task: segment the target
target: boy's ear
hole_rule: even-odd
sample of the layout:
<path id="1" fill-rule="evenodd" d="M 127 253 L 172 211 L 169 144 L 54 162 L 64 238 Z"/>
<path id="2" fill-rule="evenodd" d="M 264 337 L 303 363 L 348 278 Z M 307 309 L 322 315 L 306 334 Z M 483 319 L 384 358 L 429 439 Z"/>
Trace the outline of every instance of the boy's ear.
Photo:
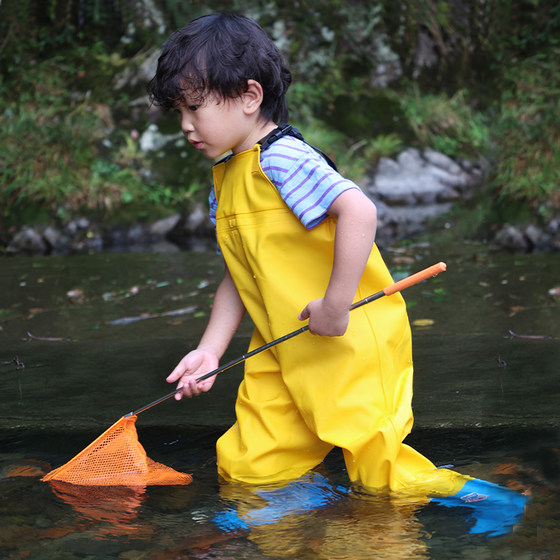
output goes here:
<path id="1" fill-rule="evenodd" d="M 247 90 L 242 96 L 244 108 L 247 114 L 253 114 L 260 109 L 263 99 L 263 90 L 261 84 L 255 80 L 251 79 L 247 83 Z"/>

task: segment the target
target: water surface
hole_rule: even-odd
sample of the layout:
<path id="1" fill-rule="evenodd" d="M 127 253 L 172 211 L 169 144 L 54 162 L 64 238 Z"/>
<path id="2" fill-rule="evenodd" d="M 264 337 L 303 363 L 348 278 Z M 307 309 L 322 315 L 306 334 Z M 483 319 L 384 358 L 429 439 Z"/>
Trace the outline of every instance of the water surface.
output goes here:
<path id="1" fill-rule="evenodd" d="M 113 254 L 3 259 L 0 263 L 0 443 L 1 455 L 0 556 L 8 558 L 302 558 L 317 559 L 414 558 L 554 558 L 560 526 L 559 496 L 560 478 L 558 375 L 560 327 L 558 322 L 560 274 L 559 258 L 548 255 L 491 255 L 480 245 L 460 245 L 442 255 L 429 246 L 390 251 L 385 256 L 396 279 L 444 259 L 449 271 L 404 293 L 413 327 L 416 372 L 414 406 L 416 423 L 409 442 L 439 465 L 452 465 L 459 471 L 532 495 L 523 520 L 510 532 L 498 537 L 470 534 L 473 520 L 469 510 L 349 493 L 341 454 L 334 451 L 316 473 L 334 489 L 326 503 L 312 511 L 296 512 L 251 530 L 224 530 L 215 523 L 216 516 L 232 507 L 254 507 L 255 497 L 239 486 L 220 483 L 215 472 L 214 440 L 234 419 L 233 402 L 242 371 L 239 367 L 222 374 L 211 393 L 184 403 L 165 402 L 139 415 L 137 426 L 140 440 L 151 458 L 194 476 L 194 483 L 185 487 L 158 487 L 71 492 L 39 481 L 41 474 L 69 460 L 121 416 L 170 391 L 163 378 L 197 341 L 205 326 L 213 294 L 221 274 L 221 261 L 213 253 Z M 245 320 L 225 359 L 245 352 L 252 325 Z"/>

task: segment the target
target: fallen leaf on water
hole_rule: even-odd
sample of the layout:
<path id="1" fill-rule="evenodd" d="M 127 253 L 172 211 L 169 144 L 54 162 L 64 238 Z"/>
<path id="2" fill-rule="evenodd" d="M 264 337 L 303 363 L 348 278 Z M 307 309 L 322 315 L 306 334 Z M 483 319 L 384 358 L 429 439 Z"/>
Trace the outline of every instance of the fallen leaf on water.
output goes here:
<path id="1" fill-rule="evenodd" d="M 520 305 L 515 305 L 517 306 L 511 306 L 510 308 L 510 312 L 508 316 L 511 317 L 515 316 L 517 313 L 522 311 L 525 310 L 525 307 Z"/>
<path id="2" fill-rule="evenodd" d="M 134 286 L 129 289 L 121 291 L 109 292 L 103 293 L 102 298 L 106 301 L 116 298 L 125 298 L 133 296 L 138 294 L 140 290 L 139 286 Z"/>
<path id="3" fill-rule="evenodd" d="M 435 324 L 435 321 L 432 319 L 417 319 L 412 322 L 412 326 L 419 327 L 426 327 L 431 326 Z"/>
<path id="4" fill-rule="evenodd" d="M 36 336 L 27 331 L 27 335 L 29 340 L 33 340 L 51 342 L 67 342 L 72 340 L 68 337 L 50 337 Z"/>
<path id="5" fill-rule="evenodd" d="M 130 317 L 125 317 L 113 320 L 108 323 L 114 325 L 127 325 L 127 324 L 147 319 L 153 318 L 155 316 L 147 313 L 136 316 Z"/>
<path id="6" fill-rule="evenodd" d="M 513 332 L 510 328 L 508 331 L 511 338 L 519 338 L 537 340 L 544 339 L 548 339 L 552 338 L 551 335 L 546 335 L 520 334 Z"/>
<path id="7" fill-rule="evenodd" d="M 111 321 L 107 324 L 116 325 L 125 325 L 136 322 L 149 319 L 165 317 L 172 316 L 178 316 L 193 313 L 197 309 L 194 306 L 161 313 L 143 313 L 137 316 L 119 318 Z"/>
<path id="8" fill-rule="evenodd" d="M 560 297 L 560 286 L 550 289 L 548 292 L 550 296 L 557 298 L 555 297 Z"/>
<path id="9" fill-rule="evenodd" d="M 83 290 L 79 289 L 75 289 L 67 292 L 67 297 L 71 299 L 71 300 L 79 303 L 83 302 L 84 297 L 84 293 Z"/>

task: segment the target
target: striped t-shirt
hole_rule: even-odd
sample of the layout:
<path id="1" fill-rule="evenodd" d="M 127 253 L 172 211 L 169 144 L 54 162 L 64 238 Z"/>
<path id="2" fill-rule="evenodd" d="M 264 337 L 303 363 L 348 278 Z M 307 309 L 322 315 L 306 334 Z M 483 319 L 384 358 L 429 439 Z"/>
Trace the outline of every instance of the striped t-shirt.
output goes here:
<path id="1" fill-rule="evenodd" d="M 340 194 L 348 189 L 359 188 L 355 183 L 343 177 L 330 166 L 312 147 L 292 136 L 285 136 L 274 142 L 268 149 L 260 153 L 261 167 L 264 173 L 276 187 L 284 201 L 307 229 L 311 229 L 320 223 L 326 218 L 329 207 Z M 217 203 L 213 188 L 209 196 L 210 218 L 216 224 L 216 215 Z"/>

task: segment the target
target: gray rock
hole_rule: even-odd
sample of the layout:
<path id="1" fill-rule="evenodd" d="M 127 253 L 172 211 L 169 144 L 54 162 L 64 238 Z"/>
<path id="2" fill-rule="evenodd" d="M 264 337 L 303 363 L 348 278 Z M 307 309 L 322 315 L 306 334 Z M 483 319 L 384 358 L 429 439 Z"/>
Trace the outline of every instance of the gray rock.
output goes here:
<path id="1" fill-rule="evenodd" d="M 373 70 L 370 81 L 371 87 L 375 89 L 384 89 L 391 83 L 399 79 L 403 73 L 402 65 L 399 57 L 389 46 L 390 42 L 387 36 L 382 33 L 376 33 L 374 39 L 376 46 L 376 53 L 377 63 L 373 66 Z"/>
<path id="2" fill-rule="evenodd" d="M 512 252 L 523 253 L 528 252 L 530 245 L 529 241 L 521 231 L 519 228 L 512 225 L 505 225 L 496 235 L 494 239 L 493 244 Z"/>
<path id="3" fill-rule="evenodd" d="M 375 175 L 364 187 L 365 191 L 377 205 L 380 236 L 390 236 L 385 240 L 389 242 L 421 231 L 424 223 L 449 211 L 453 204 L 469 196 L 479 183 L 481 175 L 467 172 L 464 167 L 445 155 L 430 149 L 422 152 L 414 148 L 407 148 L 394 159 L 385 157 L 380 159 Z M 470 169 L 475 170 L 474 164 Z"/>
<path id="4" fill-rule="evenodd" d="M 8 254 L 17 254 L 40 255 L 46 254 L 48 251 L 48 245 L 41 235 L 33 228 L 29 227 L 25 227 L 15 234 L 8 246 L 6 250 Z"/>
<path id="5" fill-rule="evenodd" d="M 53 254 L 56 254 L 66 252 L 71 246 L 71 240 L 68 236 L 58 229 L 54 227 L 49 225 L 44 230 L 42 234 L 43 239 L 47 242 L 50 247 Z"/>
<path id="6" fill-rule="evenodd" d="M 196 204 L 194 208 L 191 212 L 187 217 L 184 227 L 186 232 L 193 234 L 201 231 L 205 229 L 208 225 L 209 220 L 207 211 L 200 204 Z"/>
<path id="7" fill-rule="evenodd" d="M 459 191 L 453 188 L 447 188 L 439 194 L 436 199 L 436 203 L 440 203 L 457 202 L 463 199 Z"/>
<path id="8" fill-rule="evenodd" d="M 454 175 L 459 176 L 463 174 L 463 170 L 461 166 L 453 160 L 446 155 L 429 148 L 423 151 L 423 156 L 427 163 L 432 165 Z"/>
<path id="9" fill-rule="evenodd" d="M 171 216 L 158 220 L 151 224 L 150 229 L 150 234 L 157 237 L 164 238 L 178 223 L 181 218 L 181 214 L 177 213 Z"/>
<path id="10" fill-rule="evenodd" d="M 524 234 L 532 246 L 533 251 L 540 251 L 545 250 L 551 245 L 552 241 L 552 237 L 541 228 L 533 224 L 529 224 L 525 229 Z"/>
<path id="11" fill-rule="evenodd" d="M 139 147 L 142 152 L 156 152 L 164 148 L 167 144 L 184 138 L 182 133 L 172 134 L 164 134 L 160 132 L 156 124 L 152 123 L 145 130 L 140 137 L 139 142 Z"/>

